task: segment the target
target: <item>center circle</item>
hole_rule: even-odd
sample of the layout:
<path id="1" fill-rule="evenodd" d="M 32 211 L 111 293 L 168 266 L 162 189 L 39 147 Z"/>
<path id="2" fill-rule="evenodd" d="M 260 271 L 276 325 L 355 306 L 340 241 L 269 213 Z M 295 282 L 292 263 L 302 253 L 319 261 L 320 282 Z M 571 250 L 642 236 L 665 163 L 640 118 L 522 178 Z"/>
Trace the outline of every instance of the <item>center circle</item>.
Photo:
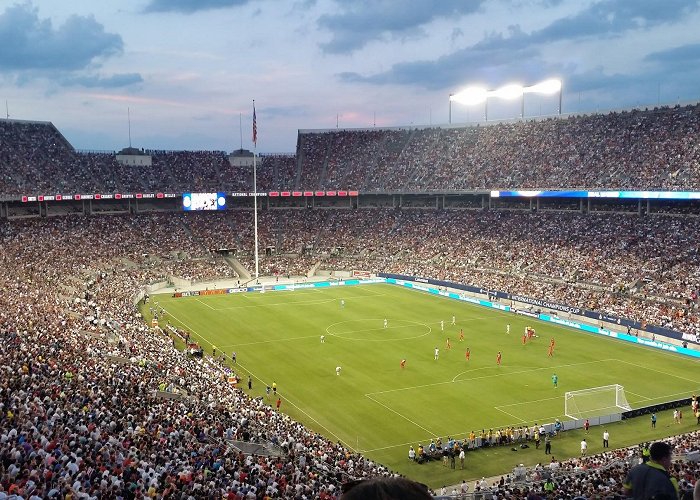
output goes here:
<path id="1" fill-rule="evenodd" d="M 432 332 L 432 328 L 426 324 L 420 322 L 402 319 L 388 319 L 386 327 L 384 325 L 384 319 L 364 319 L 341 321 L 330 325 L 325 329 L 328 335 L 347 340 L 380 342 L 417 339 L 428 335 Z"/>

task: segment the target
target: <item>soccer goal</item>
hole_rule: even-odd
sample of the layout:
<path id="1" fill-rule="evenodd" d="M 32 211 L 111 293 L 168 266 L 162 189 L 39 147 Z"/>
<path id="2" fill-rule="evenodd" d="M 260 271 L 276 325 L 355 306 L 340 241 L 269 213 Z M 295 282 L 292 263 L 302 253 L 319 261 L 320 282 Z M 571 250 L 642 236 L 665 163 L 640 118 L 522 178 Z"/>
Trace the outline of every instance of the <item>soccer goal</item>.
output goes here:
<path id="1" fill-rule="evenodd" d="M 565 392 L 565 415 L 571 418 L 580 419 L 617 413 L 632 410 L 625 396 L 624 387 L 618 384 L 590 388 L 581 390 Z"/>

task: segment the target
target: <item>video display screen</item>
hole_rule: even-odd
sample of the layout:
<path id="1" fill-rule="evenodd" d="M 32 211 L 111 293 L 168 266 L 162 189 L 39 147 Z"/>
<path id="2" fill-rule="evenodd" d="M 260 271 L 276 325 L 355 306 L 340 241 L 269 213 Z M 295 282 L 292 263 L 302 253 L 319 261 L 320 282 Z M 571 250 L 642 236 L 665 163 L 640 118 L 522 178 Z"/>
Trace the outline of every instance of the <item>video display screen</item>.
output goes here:
<path id="1" fill-rule="evenodd" d="M 215 192 L 211 193 L 183 193 L 183 210 L 187 211 L 210 210 L 226 210 L 226 195 L 222 192 Z"/>

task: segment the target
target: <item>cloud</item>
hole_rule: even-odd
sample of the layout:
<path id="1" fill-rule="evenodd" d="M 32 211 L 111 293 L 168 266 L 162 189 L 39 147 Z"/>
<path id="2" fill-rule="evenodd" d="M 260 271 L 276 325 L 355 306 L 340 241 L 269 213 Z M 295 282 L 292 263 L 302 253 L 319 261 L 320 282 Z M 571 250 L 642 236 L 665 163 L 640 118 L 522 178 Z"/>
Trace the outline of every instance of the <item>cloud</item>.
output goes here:
<path id="1" fill-rule="evenodd" d="M 673 63 L 678 63 L 684 66 L 689 66 L 700 61 L 700 43 L 690 44 L 672 48 L 665 50 L 648 54 L 644 59 L 645 61 L 650 62 L 662 63 L 666 64 Z"/>
<path id="2" fill-rule="evenodd" d="M 333 35 L 330 41 L 320 45 L 325 52 L 339 54 L 350 53 L 363 47 L 370 42 L 388 37 L 401 38 L 423 36 L 422 27 L 439 18 L 452 18 L 476 12 L 485 0 L 464 1 L 460 0 L 355 0 L 338 2 L 338 6 L 343 12 L 336 14 L 328 14 L 321 16 L 318 20 L 319 27 L 330 31 Z"/>
<path id="3" fill-rule="evenodd" d="M 55 84 L 63 86 L 71 85 L 115 87 L 129 85 L 143 80 L 139 74 L 125 74 L 102 77 L 89 74 L 100 66 L 101 61 L 123 53 L 123 41 L 120 35 L 106 32 L 103 25 L 96 21 L 93 16 L 82 16 L 72 15 L 60 26 L 54 27 L 50 19 L 40 19 L 36 8 L 29 2 L 8 7 L 0 16 L 0 71 L 15 79 L 17 85 L 23 85 L 35 79 L 46 78 Z"/>
<path id="4" fill-rule="evenodd" d="M 84 17 L 74 15 L 68 18 L 63 25 L 54 28 L 50 19 L 39 20 L 37 9 L 28 3 L 8 7 L 0 16 L 0 70 L 9 71 L 36 70 L 76 70 L 85 68 L 97 59 L 109 57 L 123 52 L 123 41 L 118 34 L 106 33 L 103 26 L 91 16 Z"/>
<path id="5" fill-rule="evenodd" d="M 151 0 L 149 4 L 145 7 L 144 12 L 176 12 L 186 14 L 194 13 L 200 11 L 241 6 L 250 3 L 250 0 Z"/>
<path id="6" fill-rule="evenodd" d="M 139 73 L 125 73 L 112 75 L 108 77 L 102 77 L 94 75 L 78 76 L 69 76 L 61 79 L 60 84 L 64 86 L 80 86 L 88 88 L 115 88 L 127 86 L 143 82 L 143 79 Z"/>
<path id="7" fill-rule="evenodd" d="M 540 77 L 546 65 L 540 58 L 538 50 L 523 47 L 516 49 L 493 49 L 471 48 L 461 50 L 434 60 L 398 63 L 386 72 L 368 76 L 364 76 L 357 73 L 342 73 L 338 75 L 341 81 L 353 83 L 361 82 L 381 85 L 390 84 L 409 85 L 421 87 L 431 90 L 437 90 L 453 87 L 466 81 L 485 81 L 495 85 L 508 81 L 520 79 L 525 82 Z"/>
<path id="8" fill-rule="evenodd" d="M 486 34 L 482 40 L 471 46 L 433 60 L 395 63 L 389 70 L 373 75 L 363 75 L 353 72 L 348 72 L 337 75 L 342 82 L 361 82 L 380 85 L 395 84 L 420 87 L 433 90 L 445 89 L 468 81 L 486 81 L 495 86 L 510 80 L 534 81 L 544 74 L 561 74 L 564 69 L 572 76 L 577 68 L 563 68 L 557 63 L 548 63 L 544 61 L 541 48 L 548 43 L 594 38 L 614 38 L 627 31 L 648 29 L 663 23 L 668 24 L 682 20 L 691 12 L 699 9 L 699 0 L 669 0 L 661 5 L 655 0 L 604 0 L 589 6 L 570 16 L 558 19 L 541 29 L 528 33 L 524 32 L 519 25 L 510 25 L 505 32 L 493 32 Z M 677 55 L 672 52 L 650 57 L 676 56 L 680 59 L 693 52 L 693 61 L 698 59 L 697 45 L 677 49 Z M 614 85 L 625 80 L 621 75 L 605 76 L 604 80 Z M 592 73 L 576 84 L 584 88 L 592 84 Z"/>
<path id="9" fill-rule="evenodd" d="M 595 37 L 614 38 L 626 32 L 641 29 L 646 29 L 684 19 L 690 12 L 697 11 L 699 6 L 698 0 L 666 0 L 662 2 L 655 0 L 602 0 L 572 15 L 557 20 L 542 29 L 529 34 L 523 33 L 516 25 L 511 36 L 503 39 L 494 38 L 489 42 L 502 46 L 518 46 Z"/>

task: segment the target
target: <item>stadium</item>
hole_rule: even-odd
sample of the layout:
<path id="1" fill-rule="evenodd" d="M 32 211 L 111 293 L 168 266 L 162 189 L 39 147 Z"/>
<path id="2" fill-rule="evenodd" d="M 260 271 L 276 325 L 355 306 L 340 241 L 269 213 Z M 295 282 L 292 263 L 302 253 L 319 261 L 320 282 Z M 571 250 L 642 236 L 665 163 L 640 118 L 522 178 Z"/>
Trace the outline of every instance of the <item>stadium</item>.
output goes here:
<path id="1" fill-rule="evenodd" d="M 698 332 L 700 105 L 689 105 L 473 126 L 298 131 L 296 153 L 255 157 L 250 152 L 125 150 L 111 153 L 79 152 L 48 122 L 0 120 L 0 232 L 2 236 L 2 416 L 0 421 L 3 486 L 8 494 L 31 489 L 38 498 L 78 492 L 100 498 L 337 498 L 343 485 L 364 478 L 401 474 L 426 484 L 437 494 L 474 498 L 546 496 L 545 481 L 553 477 L 562 496 L 621 497 L 623 477 L 640 456 L 640 444 L 668 437 L 674 444 L 675 469 L 683 487 L 691 489 L 698 472 L 695 405 Z M 602 448 L 602 434 L 610 431 L 612 448 Z M 585 457 L 578 448 L 584 438 L 590 443 Z"/>
<path id="2" fill-rule="evenodd" d="M 700 499 L 700 164 L 700 0 L 369 0 L 75 0 L 11 0 L 0 7 L 0 347 L 0 500 L 273 500 L 497 500 Z"/>

